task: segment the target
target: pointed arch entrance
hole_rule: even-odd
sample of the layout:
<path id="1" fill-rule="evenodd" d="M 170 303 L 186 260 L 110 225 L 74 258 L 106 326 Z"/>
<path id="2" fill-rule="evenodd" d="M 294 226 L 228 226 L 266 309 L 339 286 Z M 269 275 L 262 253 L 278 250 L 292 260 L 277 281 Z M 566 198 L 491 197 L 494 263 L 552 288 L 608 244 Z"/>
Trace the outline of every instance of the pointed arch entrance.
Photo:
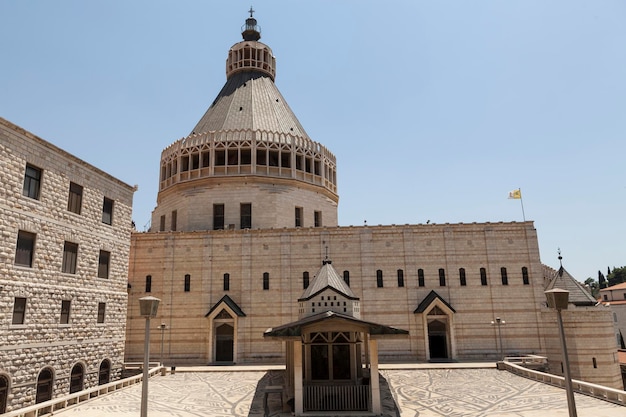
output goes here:
<path id="1" fill-rule="evenodd" d="M 426 360 L 431 361 L 443 361 L 456 359 L 456 346 L 454 334 L 454 317 L 455 311 L 450 304 L 449 304 L 434 291 L 431 291 L 420 303 L 414 313 L 421 315 L 422 327 L 424 330 L 424 350 L 426 354 Z"/>
<path id="2" fill-rule="evenodd" d="M 240 317 L 246 317 L 241 309 L 230 297 L 226 295 L 215 304 L 204 317 L 208 317 L 208 344 L 207 348 L 208 354 L 208 362 L 212 363 L 233 364 L 237 362 L 237 352 L 238 348 L 237 337 L 238 322 Z"/>

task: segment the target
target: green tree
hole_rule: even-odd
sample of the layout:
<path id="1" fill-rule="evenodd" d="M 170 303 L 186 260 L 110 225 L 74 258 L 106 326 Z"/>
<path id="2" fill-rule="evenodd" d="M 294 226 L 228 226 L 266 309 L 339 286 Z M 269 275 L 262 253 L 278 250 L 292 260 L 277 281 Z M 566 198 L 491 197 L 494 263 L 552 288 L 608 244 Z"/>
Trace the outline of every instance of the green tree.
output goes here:
<path id="1" fill-rule="evenodd" d="M 613 270 L 609 273 L 607 277 L 608 285 L 611 286 L 626 282 L 626 266 L 624 266 L 617 268 L 613 268 Z"/>
<path id="2" fill-rule="evenodd" d="M 604 275 L 600 272 L 602 271 L 598 271 L 598 276 L 599 288 L 602 289 L 607 287 L 607 284 Z"/>

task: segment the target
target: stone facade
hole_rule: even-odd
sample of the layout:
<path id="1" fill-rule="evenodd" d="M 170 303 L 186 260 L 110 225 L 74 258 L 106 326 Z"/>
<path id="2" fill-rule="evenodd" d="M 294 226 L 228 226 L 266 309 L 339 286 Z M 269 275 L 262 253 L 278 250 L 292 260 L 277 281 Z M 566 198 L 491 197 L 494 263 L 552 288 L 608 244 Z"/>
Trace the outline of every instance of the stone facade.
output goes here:
<path id="1" fill-rule="evenodd" d="M 69 393 L 72 370 L 74 370 L 73 388 L 94 386 L 105 380 L 118 378 L 121 372 L 124 353 L 128 261 L 133 188 L 0 117 L 0 174 L 3 186 L 0 190 L 0 269 L 0 385 L 5 386 L 6 397 L 0 399 L 5 412 L 30 405 L 49 396 L 55 397 Z"/>

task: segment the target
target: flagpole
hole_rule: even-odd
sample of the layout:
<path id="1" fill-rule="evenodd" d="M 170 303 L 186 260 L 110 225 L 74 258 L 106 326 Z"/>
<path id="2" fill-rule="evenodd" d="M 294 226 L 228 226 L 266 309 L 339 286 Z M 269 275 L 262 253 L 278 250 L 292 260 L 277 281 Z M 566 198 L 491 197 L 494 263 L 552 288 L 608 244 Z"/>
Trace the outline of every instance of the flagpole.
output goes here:
<path id="1" fill-rule="evenodd" d="M 523 220 L 525 223 L 525 216 L 523 202 L 523 197 L 521 191 L 521 187 L 517 189 L 520 191 L 520 199 L 521 207 L 523 216 Z"/>

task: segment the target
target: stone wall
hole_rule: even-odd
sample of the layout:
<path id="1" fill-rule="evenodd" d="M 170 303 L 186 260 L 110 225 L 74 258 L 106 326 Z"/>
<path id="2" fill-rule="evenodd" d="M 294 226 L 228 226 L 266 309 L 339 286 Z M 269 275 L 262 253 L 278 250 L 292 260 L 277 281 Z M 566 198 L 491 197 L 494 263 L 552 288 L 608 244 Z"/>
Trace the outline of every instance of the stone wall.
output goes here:
<path id="1" fill-rule="evenodd" d="M 118 378 L 121 372 L 124 350 L 128 263 L 133 188 L 47 142 L 0 118 L 0 174 L 3 186 L 0 190 L 0 307 L 0 372 L 9 379 L 11 387 L 7 411 L 35 403 L 36 382 L 40 371 L 45 368 L 53 369 L 53 397 L 69 393 L 70 371 L 76 363 L 84 366 L 84 388 L 98 385 L 98 371 L 103 360 L 111 362 L 111 378 Z M 20 230 L 36 234 L 32 266 L 15 265 L 17 237 Z M 37 199 L 22 195 L 26 163 L 42 169 L 40 195 Z M 75 273 L 62 273 L 65 241 L 79 245 Z M 70 182 L 82 185 L 83 191 L 80 215 L 67 210 Z M 12 324 L 15 297 L 27 298 L 23 324 Z M 111 253 L 108 278 L 97 278 L 100 249 Z M 112 224 L 104 224 L 102 219 L 104 197 L 114 200 Z M 61 324 L 61 305 L 63 300 L 70 301 L 69 323 Z M 106 303 L 104 323 L 97 323 L 98 303 Z"/>

